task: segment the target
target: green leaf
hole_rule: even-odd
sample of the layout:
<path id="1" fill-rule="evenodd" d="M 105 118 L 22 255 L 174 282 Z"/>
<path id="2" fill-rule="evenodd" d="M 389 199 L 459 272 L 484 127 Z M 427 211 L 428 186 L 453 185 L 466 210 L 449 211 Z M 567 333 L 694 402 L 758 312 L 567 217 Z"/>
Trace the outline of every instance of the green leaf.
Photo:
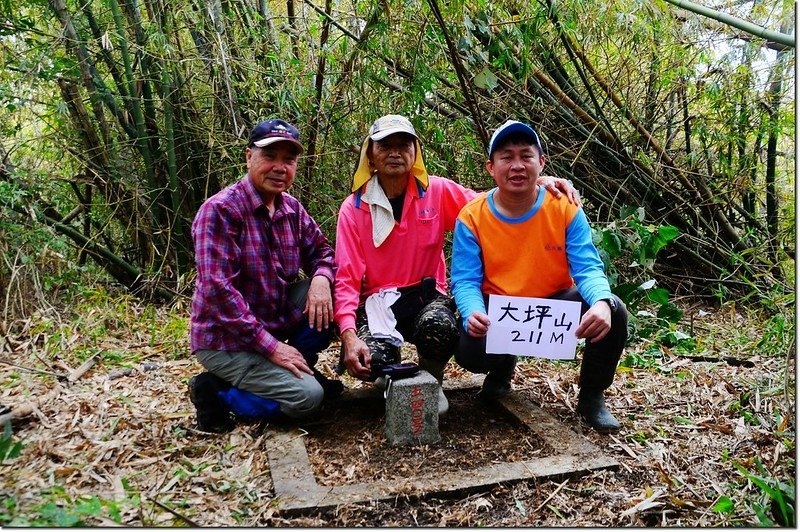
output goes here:
<path id="1" fill-rule="evenodd" d="M 606 250 L 612 258 L 614 258 L 620 255 L 622 251 L 622 245 L 619 236 L 615 233 L 608 232 L 604 232 L 602 236 L 602 240 L 601 244 L 602 248 Z"/>
<path id="2" fill-rule="evenodd" d="M 681 309 L 674 305 L 670 303 L 665 303 L 660 306 L 657 315 L 658 317 L 666 320 L 671 323 L 678 323 L 683 317 L 684 313 Z"/>
<path id="3" fill-rule="evenodd" d="M 659 236 L 666 242 L 670 242 L 676 238 L 680 235 L 680 231 L 676 227 L 672 226 L 660 226 L 658 230 Z"/>
<path id="4" fill-rule="evenodd" d="M 21 442 L 13 442 L 12 437 L 11 424 L 8 420 L 5 424 L 2 437 L 0 437 L 0 463 L 7 459 L 12 459 L 17 457 L 20 455 L 23 446 Z"/>
<path id="5" fill-rule="evenodd" d="M 515 498 L 515 504 L 517 508 L 522 516 L 527 516 L 527 509 L 524 503 L 519 499 Z"/>
<path id="6" fill-rule="evenodd" d="M 637 206 L 625 205 L 620 208 L 620 218 L 624 219 L 633 216 L 635 220 L 640 221 L 644 220 L 644 208 Z"/>
<path id="7" fill-rule="evenodd" d="M 649 300 L 662 305 L 665 305 L 669 303 L 669 291 L 663 288 L 655 288 L 647 292 L 647 297 Z"/>
<path id="8" fill-rule="evenodd" d="M 729 514 L 734 512 L 735 506 L 733 502 L 729 497 L 725 496 L 721 496 L 717 502 L 712 508 L 712 511 L 719 513 L 724 513 Z"/>
<path id="9" fill-rule="evenodd" d="M 485 67 L 482 71 L 475 76 L 474 81 L 477 86 L 482 89 L 493 89 L 497 87 L 498 83 L 498 78 L 490 71 L 488 67 Z"/>

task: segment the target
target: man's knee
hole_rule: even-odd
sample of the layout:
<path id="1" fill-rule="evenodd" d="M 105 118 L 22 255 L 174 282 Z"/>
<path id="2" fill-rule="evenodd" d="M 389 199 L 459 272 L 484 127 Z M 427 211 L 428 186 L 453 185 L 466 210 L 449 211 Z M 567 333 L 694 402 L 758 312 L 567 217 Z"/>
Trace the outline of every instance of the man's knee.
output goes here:
<path id="1" fill-rule="evenodd" d="M 449 359 L 453 354 L 459 338 L 459 327 L 454 313 L 444 304 L 438 304 L 433 303 L 420 314 L 416 321 L 414 329 L 414 336 L 412 340 L 421 356 L 442 360 Z"/>
<path id="2" fill-rule="evenodd" d="M 485 338 L 476 338 L 469 335 L 462 329 L 460 333 L 458 348 L 455 355 L 456 363 L 463 368 L 473 373 L 484 373 L 488 371 L 486 367 Z"/>
<path id="3" fill-rule="evenodd" d="M 312 415 L 318 411 L 322 404 L 324 394 L 321 386 L 313 376 L 304 374 L 303 378 L 294 389 L 279 401 L 281 404 L 281 411 L 290 418 L 301 419 Z"/>

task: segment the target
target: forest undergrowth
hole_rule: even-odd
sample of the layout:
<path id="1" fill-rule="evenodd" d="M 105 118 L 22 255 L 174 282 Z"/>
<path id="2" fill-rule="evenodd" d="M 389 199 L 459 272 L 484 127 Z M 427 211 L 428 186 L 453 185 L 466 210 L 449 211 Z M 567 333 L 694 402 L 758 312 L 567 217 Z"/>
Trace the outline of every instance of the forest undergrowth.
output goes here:
<path id="1" fill-rule="evenodd" d="M 564 477 L 504 483 L 480 490 L 447 494 L 409 493 L 389 501 L 375 501 L 289 515 L 277 509 L 266 452 L 268 424 L 241 424 L 229 434 L 211 435 L 197 431 L 186 381 L 202 369 L 188 352 L 188 299 L 180 299 L 170 307 L 145 304 L 129 295 L 89 287 L 72 296 L 68 305 L 44 307 L 25 319 L 6 320 L 0 365 L 0 400 L 8 420 L 0 449 L 0 525 L 9 526 L 402 526 L 740 526 L 794 524 L 796 459 L 794 324 L 781 315 L 758 312 L 733 302 L 712 306 L 687 299 L 675 302 L 685 313 L 672 332 L 673 343 L 642 340 L 629 343 L 608 396 L 609 407 L 623 420 L 622 432 L 602 436 L 582 427 L 576 416 L 577 365 L 530 358 L 519 364 L 513 387 L 619 462 L 618 468 Z M 365 452 L 356 445 L 339 451 L 338 463 L 327 470 L 328 483 L 342 482 Z M 318 367 L 331 377 L 339 347 L 336 343 L 324 352 Z M 520 441 L 487 436 L 485 444 L 513 449 Z M 451 363 L 445 378 L 456 381 L 467 375 Z M 370 444 L 386 452 L 387 443 L 379 439 Z M 362 386 L 345 376 L 349 389 Z"/>

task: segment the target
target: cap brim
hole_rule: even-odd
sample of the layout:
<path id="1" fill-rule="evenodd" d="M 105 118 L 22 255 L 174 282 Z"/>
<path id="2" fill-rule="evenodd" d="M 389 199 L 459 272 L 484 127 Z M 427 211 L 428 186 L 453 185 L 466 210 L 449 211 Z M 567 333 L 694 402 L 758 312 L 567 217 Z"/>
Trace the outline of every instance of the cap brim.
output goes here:
<path id="1" fill-rule="evenodd" d="M 286 142 L 290 143 L 294 145 L 303 153 L 304 147 L 300 142 L 290 138 L 282 137 L 267 137 L 269 138 L 262 139 L 258 141 L 253 142 L 254 146 L 262 148 L 280 142 Z"/>
<path id="2" fill-rule="evenodd" d="M 389 136 L 393 134 L 402 133 L 407 134 L 417 139 L 419 139 L 415 133 L 404 128 L 390 128 L 388 129 L 369 136 L 374 141 L 378 141 Z"/>
<path id="3" fill-rule="evenodd" d="M 541 150 L 541 145 L 538 136 L 532 128 L 525 124 L 517 122 L 510 125 L 503 129 L 492 141 L 489 151 L 490 158 L 496 146 L 500 144 L 507 136 L 517 133 L 522 133 L 532 138 L 536 146 Z"/>

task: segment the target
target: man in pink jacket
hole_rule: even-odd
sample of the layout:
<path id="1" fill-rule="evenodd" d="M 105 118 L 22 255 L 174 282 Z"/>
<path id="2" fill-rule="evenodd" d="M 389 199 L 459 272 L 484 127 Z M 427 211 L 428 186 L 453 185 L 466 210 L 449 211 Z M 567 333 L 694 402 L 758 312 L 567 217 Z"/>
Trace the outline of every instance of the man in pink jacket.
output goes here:
<path id="1" fill-rule="evenodd" d="M 400 347 L 405 340 L 416 346 L 420 366 L 442 382 L 445 367 L 458 346 L 459 332 L 453 299 L 448 294 L 443 248 L 446 231 L 452 231 L 461 208 L 477 194 L 473 191 L 445 178 L 429 175 L 425 168 L 418 136 L 409 120 L 401 115 L 386 115 L 375 121 L 362 145 L 359 163 L 354 175 L 351 195 L 346 198 L 339 211 L 335 252 L 337 271 L 334 290 L 334 318 L 341 332 L 344 365 L 351 376 L 370 382 L 381 376 L 383 367 L 400 361 Z M 541 182 L 553 194 L 560 196 L 559 187 L 574 201 L 578 201 L 576 190 L 565 180 L 542 176 Z M 442 415 L 448 408 L 446 397 L 440 391 L 439 410 Z"/>

